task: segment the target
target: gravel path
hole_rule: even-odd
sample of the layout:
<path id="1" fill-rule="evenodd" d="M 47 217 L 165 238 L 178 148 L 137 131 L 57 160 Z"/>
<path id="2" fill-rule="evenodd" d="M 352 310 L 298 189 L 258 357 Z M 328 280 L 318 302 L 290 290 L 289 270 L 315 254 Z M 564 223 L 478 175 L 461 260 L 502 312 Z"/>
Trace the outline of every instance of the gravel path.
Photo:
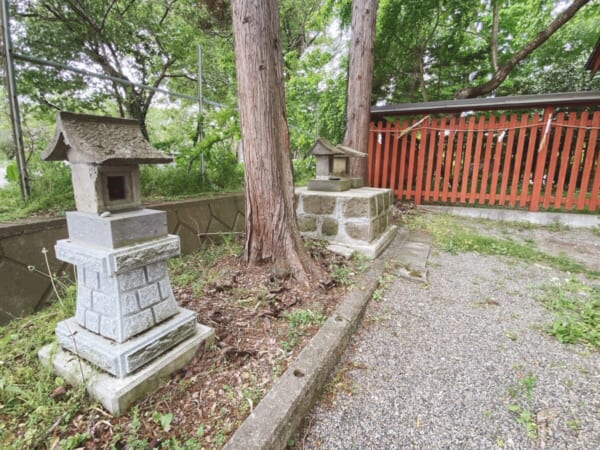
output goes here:
<path id="1" fill-rule="evenodd" d="M 561 344 L 541 329 L 553 316 L 534 299 L 541 293 L 540 286 L 560 282 L 571 275 L 540 265 L 529 265 L 502 257 L 487 257 L 471 253 L 452 255 L 434 250 L 429 259 L 429 285 L 424 285 L 397 278 L 385 289 L 381 300 L 370 302 L 362 327 L 356 334 L 339 367 L 348 370 L 345 385 L 338 387 L 332 403 L 317 405 L 306 421 L 308 425 L 296 438 L 296 448 L 351 449 L 600 449 L 600 353 L 588 351 L 587 347 Z M 528 230 L 527 239 L 548 238 L 546 230 Z M 568 236 L 579 242 L 578 231 L 554 233 L 568 243 Z M 588 246 L 600 244 L 600 238 L 590 233 Z M 597 262 L 600 257 L 597 252 L 592 260 Z"/>

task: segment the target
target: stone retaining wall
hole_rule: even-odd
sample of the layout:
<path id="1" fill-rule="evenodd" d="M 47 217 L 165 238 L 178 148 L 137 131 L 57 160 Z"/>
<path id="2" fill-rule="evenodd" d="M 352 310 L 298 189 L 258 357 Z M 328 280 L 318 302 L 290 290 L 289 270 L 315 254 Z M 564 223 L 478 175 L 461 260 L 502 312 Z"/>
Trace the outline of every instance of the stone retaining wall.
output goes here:
<path id="1" fill-rule="evenodd" d="M 11 319 L 31 313 L 52 297 L 53 292 L 43 252 L 46 248 L 50 270 L 55 274 L 73 275 L 69 265 L 55 258 L 54 246 L 57 240 L 68 238 L 65 218 L 30 220 L 13 224 L 0 224 L 0 325 L 8 323 Z M 168 233 L 179 235 L 181 242 L 181 251 L 184 255 L 198 250 L 206 239 L 219 233 L 228 232 L 241 232 L 244 228 L 245 202 L 243 193 L 219 195 L 215 197 L 145 205 L 145 207 L 167 211 Z"/>

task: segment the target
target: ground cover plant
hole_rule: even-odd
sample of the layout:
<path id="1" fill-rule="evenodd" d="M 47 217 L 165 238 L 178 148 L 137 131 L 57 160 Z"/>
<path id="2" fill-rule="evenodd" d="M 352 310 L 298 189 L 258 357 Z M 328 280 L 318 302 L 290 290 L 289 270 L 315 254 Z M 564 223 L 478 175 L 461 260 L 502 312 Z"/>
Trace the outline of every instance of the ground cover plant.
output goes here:
<path id="1" fill-rule="evenodd" d="M 297 285 L 288 279 L 281 279 L 259 267 L 245 267 L 239 263 L 240 241 L 232 238 L 217 245 L 209 245 L 198 253 L 175 259 L 169 264 L 174 293 L 180 305 L 197 312 L 199 321 L 216 329 L 215 343 L 196 355 L 192 362 L 166 380 L 164 385 L 120 418 L 111 417 L 81 389 L 73 388 L 38 363 L 37 352 L 41 346 L 54 341 L 54 328 L 57 322 L 73 315 L 75 298 L 73 286 L 65 286 L 62 300 L 33 315 L 12 322 L 0 330 L 0 448 L 15 449 L 29 448 L 142 449 L 150 448 L 183 449 L 220 448 L 268 390 L 275 379 L 281 374 L 334 308 L 359 273 L 367 268 L 366 260 L 359 258 L 346 260 L 327 251 L 321 241 L 308 241 L 306 245 L 313 256 L 331 275 L 328 281 L 308 289 Z"/>

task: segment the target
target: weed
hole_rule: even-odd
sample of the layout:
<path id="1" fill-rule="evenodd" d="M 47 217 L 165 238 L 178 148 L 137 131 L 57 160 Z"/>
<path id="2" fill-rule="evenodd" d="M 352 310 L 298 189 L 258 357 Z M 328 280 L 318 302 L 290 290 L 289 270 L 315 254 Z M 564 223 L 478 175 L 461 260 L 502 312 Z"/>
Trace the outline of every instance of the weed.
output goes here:
<path id="1" fill-rule="evenodd" d="M 572 419 L 574 420 L 567 420 L 565 423 L 566 426 L 571 429 L 577 431 L 582 429 L 582 425 L 580 421 L 576 420 Z"/>
<path id="2" fill-rule="evenodd" d="M 594 278 L 600 277 L 600 272 L 587 269 L 584 265 L 571 260 L 564 256 L 555 256 L 547 254 L 539 250 L 531 243 L 519 243 L 509 238 L 503 239 L 480 235 L 472 228 L 453 217 L 445 215 L 437 215 L 426 217 L 415 217 L 410 226 L 414 228 L 424 229 L 432 235 L 437 245 L 446 252 L 455 254 L 461 252 L 475 252 L 484 255 L 505 256 L 528 262 L 544 263 L 561 271 L 575 273 L 582 273 Z"/>
<path id="3" fill-rule="evenodd" d="M 596 226 L 591 229 L 593 230 L 591 230 L 593 234 L 600 237 L 600 226 Z"/>
<path id="4" fill-rule="evenodd" d="M 284 318 L 288 321 L 287 339 L 283 340 L 281 343 L 283 350 L 288 353 L 298 344 L 300 336 L 302 336 L 305 329 L 322 324 L 327 319 L 322 313 L 309 310 L 297 309 L 284 314 Z"/>
<path id="5" fill-rule="evenodd" d="M 563 282 L 558 282 L 542 287 L 543 294 L 537 298 L 547 308 L 554 312 L 554 321 L 547 326 L 547 331 L 563 343 L 583 343 L 595 349 L 600 348 L 600 286 L 591 286 L 575 279 L 570 279 Z"/>
<path id="6" fill-rule="evenodd" d="M 507 409 L 517 416 L 517 422 L 525 427 L 529 438 L 533 439 L 536 437 L 537 427 L 534 415 L 531 411 L 532 395 L 536 382 L 536 378 L 530 371 L 527 374 L 521 377 L 516 385 L 509 386 L 508 390 L 510 396 L 513 401 L 518 402 L 519 398 L 523 396 L 525 397 L 523 402 L 517 403 L 512 403 L 507 405 Z M 527 406 L 521 406 L 524 402 Z"/>
<path id="7" fill-rule="evenodd" d="M 152 415 L 152 419 L 155 423 L 160 424 L 160 425 L 163 430 L 163 431 L 168 432 L 171 430 L 171 424 L 173 417 L 173 413 L 161 414 L 155 410 Z"/>

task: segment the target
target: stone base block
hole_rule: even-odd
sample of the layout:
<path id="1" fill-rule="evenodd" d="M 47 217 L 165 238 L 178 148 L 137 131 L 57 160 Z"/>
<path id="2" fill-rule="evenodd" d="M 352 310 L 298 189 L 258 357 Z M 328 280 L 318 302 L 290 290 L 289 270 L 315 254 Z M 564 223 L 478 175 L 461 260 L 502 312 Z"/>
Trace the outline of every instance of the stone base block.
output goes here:
<path id="1" fill-rule="evenodd" d="M 395 232 L 391 224 L 392 218 L 392 190 L 386 189 L 364 187 L 340 192 L 312 191 L 306 188 L 296 188 L 297 202 L 296 210 L 300 232 L 307 237 L 327 240 L 332 244 L 343 246 L 360 252 L 371 258 L 377 257 L 389 242 L 393 236 Z"/>
<path id="2" fill-rule="evenodd" d="M 393 225 L 386 230 L 379 238 L 369 244 L 356 242 L 339 244 L 338 243 L 327 246 L 330 250 L 345 257 L 349 254 L 351 255 L 354 251 L 356 251 L 371 259 L 377 258 L 387 247 L 391 242 L 396 234 L 397 230 L 397 226 Z"/>
<path id="3" fill-rule="evenodd" d="M 82 327 L 76 322 L 74 317 L 61 322 L 57 325 L 56 332 L 58 343 L 67 350 L 78 355 L 99 368 L 115 376 L 121 378 L 129 375 L 178 344 L 194 335 L 196 331 L 196 318 L 194 312 L 179 307 L 178 312 L 175 316 L 124 342 L 120 343 L 107 339 Z"/>
<path id="4" fill-rule="evenodd" d="M 352 188 L 353 184 L 352 179 L 345 178 L 341 178 L 336 180 L 320 180 L 316 179 L 308 181 L 307 185 L 307 189 L 311 191 L 340 192 L 348 190 Z"/>
<path id="5" fill-rule="evenodd" d="M 66 213 L 69 236 L 71 240 L 108 248 L 112 249 L 136 244 L 166 237 L 168 233 L 166 212 L 157 210 L 143 209 L 131 211 L 114 213 L 106 217 L 101 217 L 94 213 L 75 211 Z"/>
<path id="6" fill-rule="evenodd" d="M 112 414 L 116 416 L 124 414 L 131 405 L 159 387 L 161 379 L 186 365 L 193 357 L 202 344 L 209 345 L 214 341 L 214 331 L 209 327 L 196 323 L 194 334 L 137 372 L 122 378 L 116 378 L 97 369 L 72 353 L 50 344 L 42 348 L 38 353 L 43 366 L 52 367 L 56 374 L 62 377 L 69 383 L 75 386 L 85 384 L 88 393 L 97 400 Z"/>

